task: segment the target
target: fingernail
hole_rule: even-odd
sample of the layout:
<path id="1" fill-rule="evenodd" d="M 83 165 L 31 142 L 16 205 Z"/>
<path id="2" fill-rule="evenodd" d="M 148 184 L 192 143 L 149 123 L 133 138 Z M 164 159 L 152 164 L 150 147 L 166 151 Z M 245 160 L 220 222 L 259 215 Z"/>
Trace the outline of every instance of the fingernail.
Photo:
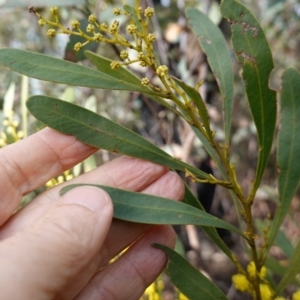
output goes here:
<path id="1" fill-rule="evenodd" d="M 111 201 L 110 197 L 109 196 L 106 192 L 99 188 L 91 186 L 81 186 L 73 189 L 66 193 L 61 199 L 61 204 L 77 204 L 85 207 L 91 210 L 92 211 L 99 211 L 104 209 L 106 205 L 108 205 Z"/>

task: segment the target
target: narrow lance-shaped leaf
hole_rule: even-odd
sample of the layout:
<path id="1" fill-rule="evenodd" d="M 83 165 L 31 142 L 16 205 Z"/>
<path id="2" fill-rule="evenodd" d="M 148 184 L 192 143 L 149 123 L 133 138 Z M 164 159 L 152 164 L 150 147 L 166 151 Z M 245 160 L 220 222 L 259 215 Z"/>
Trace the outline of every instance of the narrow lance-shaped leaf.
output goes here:
<path id="1" fill-rule="evenodd" d="M 190 98 L 193 101 L 197 108 L 199 112 L 199 114 L 202 120 L 203 125 L 205 129 L 209 136 L 211 136 L 211 131 L 210 127 L 209 116 L 204 102 L 200 94 L 192 87 L 187 85 L 182 81 L 174 77 L 173 78 L 174 80 L 183 90 Z"/>
<path id="2" fill-rule="evenodd" d="M 218 27 L 204 14 L 194 8 L 186 8 L 186 14 L 191 28 L 198 38 L 201 47 L 207 57 L 210 66 L 214 74 L 220 89 L 223 100 L 224 120 L 225 141 L 228 146 L 230 140 L 230 136 L 231 120 L 233 104 L 233 72 L 230 54 L 224 36 Z"/>
<path id="3" fill-rule="evenodd" d="M 263 31 L 258 21 L 244 5 L 235 0 L 223 0 L 221 4 L 221 13 L 231 24 L 233 46 L 238 60 L 243 66 L 243 78 L 245 82 L 248 100 L 252 114 L 257 130 L 259 146 L 259 155 L 254 184 L 253 183 L 252 195 L 254 195 L 260 183 L 270 152 L 272 144 L 276 120 L 276 93 L 268 88 L 268 82 L 270 73 L 274 67 L 271 52 Z"/>
<path id="4" fill-rule="evenodd" d="M 268 243 L 271 246 L 284 219 L 300 181 L 300 141 L 299 137 L 300 129 L 300 73 L 294 69 L 287 69 L 283 75 L 282 88 L 280 100 L 281 114 L 281 125 L 278 138 L 277 165 L 279 170 L 278 180 L 279 204 L 273 222 Z"/>
<path id="5" fill-rule="evenodd" d="M 228 180 L 228 177 L 226 169 L 219 156 L 216 151 L 211 145 L 210 143 L 202 133 L 197 128 L 193 127 L 192 128 L 193 130 L 200 141 L 202 142 L 203 146 L 210 156 L 213 159 L 217 166 L 224 180 Z"/>
<path id="6" fill-rule="evenodd" d="M 179 254 L 173 250 L 163 245 L 159 244 L 154 244 L 154 248 L 155 247 L 164 251 L 168 255 L 169 261 L 168 259 L 167 271 L 170 277 L 171 282 L 190 300 L 197 300 L 201 299 L 210 300 L 223 300 L 227 299 L 223 292 L 213 283 Z"/>
<path id="7" fill-rule="evenodd" d="M 139 135 L 97 114 L 79 106 L 53 98 L 44 96 L 33 96 L 27 102 L 27 106 L 29 110 L 35 117 L 46 125 L 65 134 L 75 135 L 76 139 L 84 143 L 95 147 L 122 154 L 146 160 L 178 170 L 185 171 L 186 169 L 201 178 L 209 178 L 208 174 L 179 160 L 174 158 Z"/>
<path id="8" fill-rule="evenodd" d="M 84 51 L 85 55 L 88 60 L 94 65 L 95 65 L 98 70 L 118 80 L 125 81 L 137 86 L 137 88 L 141 88 L 141 79 L 139 78 L 128 70 L 128 69 L 121 67 L 117 69 L 113 70 L 111 69 L 110 65 L 112 61 L 106 58 L 94 53 L 90 51 Z M 170 110 L 177 114 L 180 114 L 175 108 L 161 98 L 157 96 L 147 93 L 152 91 L 147 87 L 143 87 L 143 93 L 149 96 L 149 97 Z"/>
<path id="9" fill-rule="evenodd" d="M 136 91 L 150 95 L 154 95 L 159 96 L 159 94 L 141 85 L 139 86 L 123 80 L 117 79 L 102 72 L 67 61 L 32 52 L 15 49 L 0 49 L 0 63 L 9 68 L 24 75 L 42 80 L 78 86 L 94 88 L 116 90 Z"/>
<path id="10" fill-rule="evenodd" d="M 242 232 L 227 222 L 217 218 L 193 207 L 181 202 L 176 201 L 165 198 L 139 193 L 133 192 L 105 186 L 97 185 L 90 185 L 95 186 L 105 190 L 111 197 L 114 207 L 114 216 L 115 218 L 127 221 L 148 224 L 161 224 L 172 225 L 191 224 L 200 226 L 221 227 L 237 233 L 242 236 L 245 236 Z M 85 184 L 74 184 L 64 187 L 61 191 L 62 196 L 68 191 L 79 186 L 87 185 Z"/>

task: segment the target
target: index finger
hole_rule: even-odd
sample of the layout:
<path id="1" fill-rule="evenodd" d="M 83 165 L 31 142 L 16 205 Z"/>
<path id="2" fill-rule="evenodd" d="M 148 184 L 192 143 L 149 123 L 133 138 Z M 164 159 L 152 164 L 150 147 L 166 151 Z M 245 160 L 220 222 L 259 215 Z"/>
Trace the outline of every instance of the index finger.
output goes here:
<path id="1" fill-rule="evenodd" d="M 79 142 L 72 136 L 67 136 L 48 128 L 46 128 L 19 142 L 5 147 L 0 150 L 0 166 L 1 170 L 0 177 L 0 226 L 7 220 L 19 204 L 23 196 L 35 189 L 41 186 L 50 179 L 60 174 L 83 160 L 98 150 L 97 149 Z"/>

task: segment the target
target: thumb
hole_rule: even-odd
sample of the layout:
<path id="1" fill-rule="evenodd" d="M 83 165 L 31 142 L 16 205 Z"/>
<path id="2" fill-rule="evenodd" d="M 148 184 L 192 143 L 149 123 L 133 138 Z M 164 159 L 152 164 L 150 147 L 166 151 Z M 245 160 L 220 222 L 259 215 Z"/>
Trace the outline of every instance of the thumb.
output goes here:
<path id="1" fill-rule="evenodd" d="M 111 200 L 107 193 L 96 187 L 85 186 L 75 188 L 64 195 L 33 225 L 0 243 L 0 282 L 1 298 L 6 299 L 51 299 L 89 265 L 97 255 L 105 239 L 111 223 L 113 211 Z"/>

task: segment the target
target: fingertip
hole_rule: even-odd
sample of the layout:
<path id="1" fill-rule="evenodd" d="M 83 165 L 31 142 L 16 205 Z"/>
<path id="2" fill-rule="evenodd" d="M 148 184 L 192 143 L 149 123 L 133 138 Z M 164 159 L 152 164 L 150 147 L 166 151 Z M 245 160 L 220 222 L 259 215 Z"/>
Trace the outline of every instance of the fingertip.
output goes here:
<path id="1" fill-rule="evenodd" d="M 58 202 L 58 205 L 69 204 L 73 204 L 80 205 L 92 211 L 97 212 L 103 212 L 104 209 L 112 212 L 112 202 L 110 197 L 107 192 L 100 188 L 95 186 L 87 185 L 79 186 L 72 189 L 62 196 Z"/>

